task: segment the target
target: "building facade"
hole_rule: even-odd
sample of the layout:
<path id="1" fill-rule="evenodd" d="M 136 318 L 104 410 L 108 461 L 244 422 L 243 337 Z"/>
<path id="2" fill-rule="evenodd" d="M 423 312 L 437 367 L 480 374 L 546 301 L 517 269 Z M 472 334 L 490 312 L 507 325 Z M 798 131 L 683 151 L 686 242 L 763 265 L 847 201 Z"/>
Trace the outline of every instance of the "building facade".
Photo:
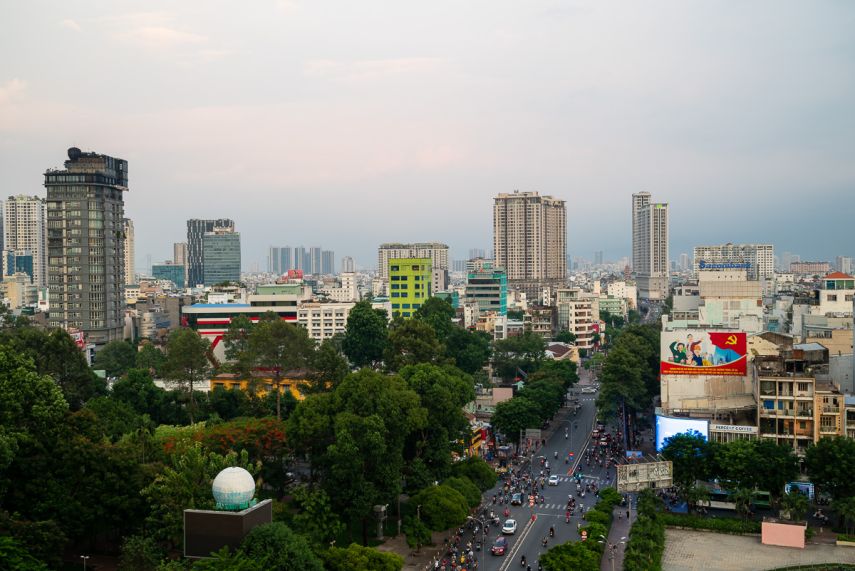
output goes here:
<path id="1" fill-rule="evenodd" d="M 507 315 L 507 304 L 508 288 L 507 275 L 504 269 L 494 267 L 492 261 L 485 261 L 468 272 L 464 298 L 464 302 L 476 302 L 479 312 L 493 311 L 500 315 Z"/>
<path id="2" fill-rule="evenodd" d="M 349 256 L 343 256 L 341 263 L 341 269 L 340 267 L 342 273 L 351 273 L 355 272 L 355 263 L 353 258 Z"/>
<path id="3" fill-rule="evenodd" d="M 184 265 L 166 263 L 164 264 L 153 264 L 151 272 L 153 277 L 157 279 L 170 280 L 178 289 L 183 289 L 185 281 Z"/>
<path id="4" fill-rule="evenodd" d="M 494 200 L 493 216 L 494 232 L 494 260 L 497 267 L 505 268 L 509 282 L 563 282 L 567 274 L 566 230 L 566 207 L 564 201 L 550 196 L 541 196 L 536 192 L 500 193 Z"/>
<path id="5" fill-rule="evenodd" d="M 593 348 L 594 318 L 593 298 L 587 296 L 578 288 L 561 288 L 556 291 L 555 318 L 555 328 L 556 332 L 568 331 L 576 336 L 575 344 L 579 348 L 589 349 Z"/>
<path id="6" fill-rule="evenodd" d="M 125 272 L 124 277 L 124 285 L 131 285 L 136 283 L 135 266 L 135 241 L 133 220 L 126 218 L 123 221 L 125 241 L 124 242 L 124 253 L 123 251 Z"/>
<path id="7" fill-rule="evenodd" d="M 440 243 L 383 243 L 378 250 L 378 272 L 383 280 L 389 282 L 389 260 L 404 258 L 429 258 L 431 262 L 431 268 L 449 270 L 448 245 Z"/>
<path id="8" fill-rule="evenodd" d="M 389 276 L 389 293 L 393 316 L 398 315 L 405 318 L 410 318 L 432 294 L 432 258 L 425 257 L 423 258 L 393 258 L 389 260 L 388 272 Z"/>
<path id="9" fill-rule="evenodd" d="M 240 282 L 241 257 L 240 234 L 234 231 L 233 227 L 227 227 L 219 228 L 215 227 L 212 232 L 205 233 L 203 237 L 203 282 L 205 286 L 210 286 L 227 281 Z"/>
<path id="10" fill-rule="evenodd" d="M 335 274 L 335 256 L 334 251 L 326 250 L 322 250 L 321 255 L 321 273 L 324 275 L 331 275 Z"/>
<path id="11" fill-rule="evenodd" d="M 48 279 L 51 305 L 49 323 L 52 327 L 82 330 L 89 342 L 99 345 L 122 339 L 124 320 L 124 237 L 123 228 L 124 212 L 123 193 L 128 190 L 128 164 L 124 160 L 91 152 L 83 153 L 79 148 L 70 148 L 64 170 L 48 170 L 45 175 L 47 217 Z"/>
<path id="12" fill-rule="evenodd" d="M 9 197 L 5 204 L 3 215 L 3 249 L 13 252 L 27 252 L 32 255 L 33 261 L 32 276 L 34 284 L 38 287 L 46 287 L 47 281 L 46 207 L 44 200 L 39 197 L 18 195 Z"/>
<path id="13" fill-rule="evenodd" d="M 309 337 L 318 341 L 329 339 L 338 334 L 344 334 L 349 313 L 355 303 L 351 302 L 320 303 L 315 302 L 304 302 L 299 305 L 297 317 L 297 322 L 306 329 Z"/>
<path id="14" fill-rule="evenodd" d="M 774 278 L 774 246 L 770 244 L 736 244 L 729 243 L 721 245 L 699 246 L 694 247 L 693 270 L 693 276 L 697 279 L 699 271 L 725 271 L 735 269 L 746 270 L 748 280 L 765 280 Z"/>
<path id="15" fill-rule="evenodd" d="M 831 269 L 829 262 L 821 261 L 792 261 L 789 266 L 789 272 L 802 275 L 825 275 L 829 273 Z"/>
<path id="16" fill-rule="evenodd" d="M 213 231 L 215 227 L 223 229 L 231 228 L 234 231 L 234 221 L 229 219 L 192 219 L 187 221 L 187 273 L 186 277 L 188 287 L 194 287 L 204 283 L 203 239 L 205 234 Z"/>
<path id="17" fill-rule="evenodd" d="M 657 300 L 665 300 L 668 295 L 670 273 L 669 256 L 668 203 L 653 203 L 648 192 L 633 194 L 633 268 L 636 274 L 640 299 Z"/>

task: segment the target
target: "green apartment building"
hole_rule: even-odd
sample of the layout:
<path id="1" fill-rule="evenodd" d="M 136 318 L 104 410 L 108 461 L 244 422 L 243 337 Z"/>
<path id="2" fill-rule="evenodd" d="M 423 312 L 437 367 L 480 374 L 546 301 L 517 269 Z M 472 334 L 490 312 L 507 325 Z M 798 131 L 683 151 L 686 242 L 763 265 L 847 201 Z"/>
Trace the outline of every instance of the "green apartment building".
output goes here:
<path id="1" fill-rule="evenodd" d="M 397 258 L 388 260 L 389 289 L 391 306 L 393 315 L 400 315 L 405 318 L 410 318 L 432 294 L 432 260 L 428 258 Z"/>

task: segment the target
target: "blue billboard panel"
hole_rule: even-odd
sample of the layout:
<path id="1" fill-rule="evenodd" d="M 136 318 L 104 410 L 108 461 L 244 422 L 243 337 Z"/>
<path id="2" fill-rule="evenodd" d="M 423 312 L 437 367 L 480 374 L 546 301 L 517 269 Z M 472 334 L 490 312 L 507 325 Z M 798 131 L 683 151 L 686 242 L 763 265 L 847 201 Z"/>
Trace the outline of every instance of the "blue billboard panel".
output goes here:
<path id="1" fill-rule="evenodd" d="M 665 444 L 665 440 L 675 435 L 697 431 L 703 436 L 705 440 L 709 439 L 709 420 L 671 417 L 656 415 L 656 451 L 661 451 Z"/>

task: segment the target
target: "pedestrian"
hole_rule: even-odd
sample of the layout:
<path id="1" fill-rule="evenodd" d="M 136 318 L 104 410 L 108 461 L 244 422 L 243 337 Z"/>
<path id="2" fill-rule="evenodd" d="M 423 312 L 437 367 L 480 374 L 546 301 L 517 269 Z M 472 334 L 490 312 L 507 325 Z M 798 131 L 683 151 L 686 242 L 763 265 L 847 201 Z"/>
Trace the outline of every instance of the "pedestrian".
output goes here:
<path id="1" fill-rule="evenodd" d="M 630 510 L 628 509 L 627 508 L 626 513 L 627 520 L 629 520 L 630 516 Z"/>

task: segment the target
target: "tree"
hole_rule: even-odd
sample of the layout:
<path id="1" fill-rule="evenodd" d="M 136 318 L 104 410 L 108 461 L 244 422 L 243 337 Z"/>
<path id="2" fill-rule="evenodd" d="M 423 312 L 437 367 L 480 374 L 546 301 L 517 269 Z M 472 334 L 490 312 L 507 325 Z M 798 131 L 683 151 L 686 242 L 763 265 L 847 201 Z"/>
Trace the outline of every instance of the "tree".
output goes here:
<path id="1" fill-rule="evenodd" d="M 832 503 L 832 508 L 834 511 L 843 522 L 847 534 L 851 535 L 855 529 L 855 497 L 847 497 L 836 500 Z"/>
<path id="2" fill-rule="evenodd" d="M 751 504 L 753 500 L 753 491 L 747 488 L 741 487 L 733 491 L 731 498 L 736 506 L 736 510 L 743 518 L 747 519 L 751 512 Z"/>
<path id="3" fill-rule="evenodd" d="M 124 538 L 121 549 L 121 554 L 119 566 L 119 571 L 149 571 L 155 568 L 164 555 L 162 551 L 153 538 L 140 535 L 132 535 Z"/>
<path id="4" fill-rule="evenodd" d="M 336 339 L 327 339 L 317 347 L 310 357 L 309 361 L 310 373 L 309 378 L 312 383 L 300 389 L 305 393 L 333 391 L 344 379 L 350 371 L 348 363 L 341 351 L 341 341 Z"/>
<path id="5" fill-rule="evenodd" d="M 409 547 L 415 548 L 418 553 L 421 546 L 428 544 L 432 538 L 432 532 L 420 519 L 414 516 L 407 516 L 403 522 L 402 529 L 406 536 L 406 540 Z"/>
<path id="6" fill-rule="evenodd" d="M 593 571 L 599 569 L 601 555 L 596 549 L 592 549 L 591 545 L 597 543 L 592 540 L 582 542 L 569 542 L 558 545 L 550 549 L 540 557 L 539 561 L 546 571 L 561 571 L 571 569 L 583 571 Z"/>
<path id="7" fill-rule="evenodd" d="M 388 338 L 388 319 L 385 310 L 374 310 L 369 301 L 362 301 L 355 304 L 348 316 L 346 331 L 342 344 L 342 349 L 344 353 L 355 367 L 375 367 L 383 358 Z"/>
<path id="8" fill-rule="evenodd" d="M 806 465 L 812 480 L 822 491 L 837 499 L 855 496 L 855 480 L 852 476 L 855 472 L 855 440 L 843 437 L 821 438 L 816 444 L 809 447 L 806 453 Z"/>
<path id="9" fill-rule="evenodd" d="M 253 325 L 249 318 L 243 314 L 232 319 L 226 332 L 223 337 L 224 351 L 227 362 L 224 368 L 242 376 L 249 377 L 253 368 L 252 356 L 250 351 L 249 342 L 250 331 L 253 329 Z"/>
<path id="10" fill-rule="evenodd" d="M 13 569 L 19 571 L 47 571 L 48 567 L 43 563 L 39 561 L 31 555 L 26 548 L 17 542 L 14 538 L 7 536 L 0 536 L 0 559 L 3 563 L 3 568 L 8 569 Z"/>
<path id="11" fill-rule="evenodd" d="M 787 512 L 788 518 L 792 521 L 802 521 L 809 508 L 808 498 L 797 490 L 793 490 L 789 493 L 784 495 L 782 499 L 782 510 Z"/>
<path id="12" fill-rule="evenodd" d="M 530 428 L 540 427 L 543 420 L 541 416 L 541 408 L 534 402 L 524 397 L 515 397 L 497 404 L 492 419 L 492 423 L 496 430 L 502 434 L 509 440 L 513 442 L 519 442 L 521 431 Z"/>
<path id="13" fill-rule="evenodd" d="M 403 558 L 392 552 L 381 552 L 376 549 L 365 547 L 353 543 L 346 548 L 331 547 L 323 556 L 325 567 L 328 571 L 400 571 L 403 566 Z"/>
<path id="14" fill-rule="evenodd" d="M 94 413 L 100 427 L 100 433 L 102 437 L 106 437 L 115 442 L 125 434 L 135 431 L 142 426 L 142 417 L 129 405 L 120 400 L 108 397 L 96 397 L 87 402 L 83 410 L 89 410 Z"/>
<path id="15" fill-rule="evenodd" d="M 497 476 L 495 470 L 481 458 L 471 457 L 454 464 L 452 472 L 455 476 L 468 479 L 474 483 L 482 492 L 490 489 L 496 484 Z"/>
<path id="16" fill-rule="evenodd" d="M 293 518 L 294 529 L 303 536 L 317 548 L 324 548 L 343 532 L 344 526 L 337 514 L 332 508 L 329 496 L 321 489 L 312 490 L 305 486 L 299 486 L 293 492 L 294 499 L 300 511 Z"/>
<path id="17" fill-rule="evenodd" d="M 494 344 L 493 361 L 497 374 L 505 379 L 511 379 L 517 376 L 521 370 L 525 374 L 530 374 L 536 371 L 545 359 L 546 344 L 541 336 L 526 330 L 522 335 L 511 337 L 498 341 Z"/>
<path id="18" fill-rule="evenodd" d="M 692 485 L 685 493 L 685 497 L 690 511 L 696 509 L 698 505 L 709 500 L 710 494 L 709 490 L 705 486 L 699 485 Z"/>
<path id="19" fill-rule="evenodd" d="M 467 478 L 451 477 L 443 481 L 443 485 L 448 486 L 460 492 L 466 500 L 469 508 L 476 508 L 481 502 L 481 493 L 479 489 L 472 481 Z"/>
<path id="20" fill-rule="evenodd" d="M 673 469 L 674 481 L 681 495 L 685 500 L 689 500 L 689 492 L 695 487 L 695 483 L 699 480 L 706 480 L 710 474 L 710 463 L 711 449 L 706 439 L 700 432 L 694 431 L 690 433 L 677 434 L 666 439 L 665 444 L 661 452 L 663 457 L 673 463 Z"/>
<path id="21" fill-rule="evenodd" d="M 414 318 L 427 324 L 434 330 L 436 338 L 441 342 L 445 342 L 451 332 L 455 327 L 451 320 L 455 315 L 455 310 L 448 301 L 437 297 L 432 297 L 427 300 L 421 306 L 414 314 Z"/>
<path id="22" fill-rule="evenodd" d="M 577 339 L 576 334 L 566 330 L 559 332 L 555 337 L 555 341 L 563 343 L 575 343 Z"/>
<path id="23" fill-rule="evenodd" d="M 119 377 L 123 375 L 136 364 L 136 350 L 130 342 L 122 340 L 116 340 L 108 343 L 99 351 L 96 353 L 93 365 L 93 369 L 99 370 L 105 370 L 107 377 Z"/>
<path id="24" fill-rule="evenodd" d="M 454 326 L 445 339 L 445 355 L 454 361 L 457 367 L 469 374 L 474 374 L 482 369 L 487 363 L 491 354 L 491 338 L 487 333 L 479 331 L 472 331 Z"/>
<path id="25" fill-rule="evenodd" d="M 408 504 L 412 508 L 418 508 L 419 517 L 430 530 L 441 531 L 458 526 L 465 522 L 468 514 L 468 505 L 463 495 L 452 487 L 444 485 L 429 486 L 412 497 Z"/>
<path id="26" fill-rule="evenodd" d="M 306 540 L 301 536 L 296 534 L 282 522 L 273 522 L 253 528 L 243 541 L 240 550 L 252 559 L 263 563 L 264 569 L 274 571 L 323 571 L 323 565 L 320 559 L 314 554 Z"/>
<path id="27" fill-rule="evenodd" d="M 165 391 L 155 385 L 148 371 L 144 369 L 130 369 L 126 376 L 116 381 L 112 386 L 112 398 L 117 401 L 126 403 L 139 415 L 148 414 L 159 423 L 161 419 L 159 415 L 159 409 L 163 400 Z"/>
<path id="28" fill-rule="evenodd" d="M 616 414 L 618 405 L 622 402 L 628 407 L 634 410 L 643 410 L 648 404 L 648 394 L 643 379 L 642 374 L 645 364 L 639 357 L 623 346 L 617 346 L 611 350 L 604 363 L 600 374 L 601 388 L 597 403 L 598 409 L 604 416 L 612 417 Z"/>
<path id="29" fill-rule="evenodd" d="M 786 483 L 796 478 L 799 472 L 798 459 L 790 445 L 779 444 L 771 440 L 763 439 L 756 441 L 752 441 L 755 446 L 757 476 L 756 481 L 757 488 L 764 491 L 769 491 L 774 498 L 780 498 Z"/>
<path id="30" fill-rule="evenodd" d="M 436 363 L 440 361 L 444 353 L 444 348 L 438 339 L 433 328 L 426 322 L 415 319 L 408 319 L 396 318 L 389 330 L 388 343 L 385 350 L 384 361 L 389 371 L 397 371 L 405 366 L 423 363 Z"/>
<path id="31" fill-rule="evenodd" d="M 140 345 L 139 351 L 136 352 L 135 358 L 136 368 L 146 370 L 153 376 L 159 376 L 166 361 L 166 357 L 162 350 L 149 342 L 145 342 Z"/>
<path id="32" fill-rule="evenodd" d="M 240 550 L 231 551 L 227 545 L 221 549 L 210 554 L 210 558 L 198 560 L 192 564 L 193 571 L 263 571 L 267 569 L 266 564 L 266 560 L 257 560 L 247 555 Z M 162 567 L 158 567 L 158 571 L 165 571 Z M 179 566 L 178 562 L 174 562 Z"/>
<path id="33" fill-rule="evenodd" d="M 197 406 L 195 396 L 195 386 L 207 378 L 210 368 L 208 357 L 209 342 L 192 329 L 182 328 L 172 332 L 169 338 L 167 346 L 167 359 L 164 366 L 164 373 L 169 380 L 188 396 L 189 400 L 188 412 L 190 417 L 190 422 L 193 423 Z"/>

